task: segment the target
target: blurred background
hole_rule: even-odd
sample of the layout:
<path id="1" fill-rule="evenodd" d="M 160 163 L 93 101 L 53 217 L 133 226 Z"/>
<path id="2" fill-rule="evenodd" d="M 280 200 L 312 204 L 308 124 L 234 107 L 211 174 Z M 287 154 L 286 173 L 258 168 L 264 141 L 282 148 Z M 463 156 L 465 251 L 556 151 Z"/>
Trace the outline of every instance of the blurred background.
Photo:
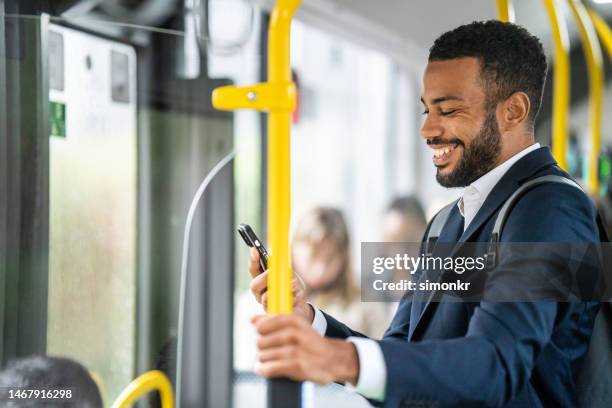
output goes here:
<path id="1" fill-rule="evenodd" d="M 215 177 L 197 210 L 191 235 L 186 310 L 184 397 L 186 406 L 265 406 L 265 382 L 253 374 L 255 335 L 247 319 L 261 310 L 248 293 L 248 250 L 235 232 L 237 223 L 248 223 L 266 243 L 267 144 L 265 115 L 252 111 L 222 112 L 211 108 L 211 89 L 228 84 L 247 85 L 265 80 L 267 31 L 272 0 L 0 0 L 0 364 L 35 354 L 69 357 L 86 366 L 108 406 L 134 377 L 161 365 L 178 333 L 180 276 L 185 222 L 190 201 L 205 175 L 232 150 L 237 157 Z M 459 195 L 461 190 L 443 189 L 436 182 L 429 151 L 419 137 L 421 77 L 432 42 L 443 32 L 470 21 L 498 18 L 494 0 L 382 0 L 304 0 L 291 27 L 291 59 L 299 100 L 292 118 L 291 160 L 293 252 L 300 263 L 310 298 L 373 336 L 380 336 L 392 316 L 394 305 L 359 302 L 360 242 L 388 240 L 419 241 L 427 220 L 441 207 Z M 568 23 L 571 75 L 570 147 L 567 157 L 572 175 L 583 178 L 589 142 L 587 70 L 578 31 L 565 1 L 557 1 L 558 10 Z M 550 146 L 552 110 L 552 36 L 543 1 L 515 0 L 516 21 L 541 39 L 549 56 L 551 69 L 536 130 L 537 141 Z M 606 74 L 599 201 L 608 203 L 612 137 L 612 67 L 603 48 Z M 337 386 L 321 387 L 307 386 L 307 393 L 316 406 L 368 406 L 364 399 Z M 612 2 L 590 0 L 587 4 L 612 23 Z"/>

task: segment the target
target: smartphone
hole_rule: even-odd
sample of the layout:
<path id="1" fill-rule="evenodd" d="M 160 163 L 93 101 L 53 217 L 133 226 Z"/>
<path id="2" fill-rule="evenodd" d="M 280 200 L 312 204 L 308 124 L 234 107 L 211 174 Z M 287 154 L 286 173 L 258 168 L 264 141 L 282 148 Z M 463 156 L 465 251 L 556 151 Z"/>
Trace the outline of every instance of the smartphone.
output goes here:
<path id="1" fill-rule="evenodd" d="M 260 266 L 261 272 L 267 270 L 268 266 L 268 252 L 252 229 L 248 224 L 239 224 L 237 230 L 247 246 L 251 247 L 255 247 L 258 252 L 260 256 Z"/>

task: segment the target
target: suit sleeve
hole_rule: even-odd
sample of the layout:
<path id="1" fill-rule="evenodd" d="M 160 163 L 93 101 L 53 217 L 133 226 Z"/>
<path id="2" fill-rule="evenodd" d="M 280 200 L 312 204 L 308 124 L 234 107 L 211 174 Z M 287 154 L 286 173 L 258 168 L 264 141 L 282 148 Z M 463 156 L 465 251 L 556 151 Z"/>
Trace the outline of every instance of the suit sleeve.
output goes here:
<path id="1" fill-rule="evenodd" d="M 389 327 L 384 334 L 384 338 L 396 339 L 401 338 L 405 339 L 409 328 L 410 314 L 412 302 L 409 299 L 408 293 L 406 293 L 400 302 L 398 309 Z M 328 314 L 323 313 L 327 323 L 327 328 L 325 334 L 326 337 L 342 339 L 346 339 L 349 337 L 361 337 L 366 338 L 367 336 L 351 329 Z M 431 220 L 423 236 L 422 242 L 424 242 L 431 226 Z M 421 246 L 421 253 L 423 250 L 423 246 Z"/>
<path id="2" fill-rule="evenodd" d="M 387 377 L 385 406 L 397 406 L 403 403 L 435 403 L 442 405 L 502 407 L 517 395 L 529 379 L 538 356 L 549 341 L 555 326 L 558 309 L 558 304 L 554 302 L 483 302 L 476 308 L 471 318 L 466 335 L 460 338 L 439 340 L 427 340 L 417 343 L 400 342 L 385 338 L 379 342 L 383 353 L 387 369 Z M 502 239 L 511 242 L 559 241 L 570 242 L 597 242 L 597 237 L 594 210 L 587 197 L 572 187 L 543 185 L 527 193 L 516 206 L 508 218 Z M 535 268 L 547 269 L 563 267 L 562 253 L 554 252 L 536 259 L 528 268 L 518 268 L 500 258 L 500 265 L 490 274 L 524 274 Z M 491 285 L 497 285 L 496 280 L 492 278 Z"/>
<path id="3" fill-rule="evenodd" d="M 324 312 L 322 312 L 327 322 L 327 327 L 325 332 L 325 336 L 327 337 L 339 339 L 346 339 L 349 337 L 356 337 L 367 338 L 367 336 L 350 328 Z"/>

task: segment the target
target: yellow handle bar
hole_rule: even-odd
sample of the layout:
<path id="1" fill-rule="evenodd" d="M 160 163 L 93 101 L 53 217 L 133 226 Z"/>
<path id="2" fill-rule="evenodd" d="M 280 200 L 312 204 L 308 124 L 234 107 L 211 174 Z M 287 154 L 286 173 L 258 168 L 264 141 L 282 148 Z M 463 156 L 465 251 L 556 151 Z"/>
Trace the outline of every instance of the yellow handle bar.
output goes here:
<path id="1" fill-rule="evenodd" d="M 112 408 L 127 408 L 131 406 L 142 396 L 152 391 L 159 391 L 161 402 L 161 408 L 174 408 L 172 387 L 170 382 L 164 373 L 158 370 L 153 370 L 145 373 L 133 380 L 121 393 L 112 406 Z"/>
<path id="2" fill-rule="evenodd" d="M 512 0 L 497 0 L 497 4 L 499 17 L 500 21 L 505 22 L 515 22 L 515 18 L 514 9 L 512 2 Z"/>
<path id="3" fill-rule="evenodd" d="M 569 36 L 565 20 L 561 14 L 557 12 L 555 0 L 543 0 L 545 5 L 553 33 L 554 53 L 553 101 L 552 140 L 552 146 L 553 154 L 560 167 L 566 170 L 568 169 L 567 160 L 567 150 L 569 135 L 569 130 L 568 121 L 570 96 L 569 92 L 570 78 L 569 49 Z"/>
<path id="4" fill-rule="evenodd" d="M 599 177 L 598 170 L 599 156 L 601 148 L 601 131 L 603 107 L 603 96 L 604 76 L 602 56 L 596 32 L 592 22 L 586 9 L 580 0 L 567 0 L 579 30 L 587 65 L 589 78 L 589 118 L 590 148 L 587 163 L 587 173 L 586 184 L 588 192 L 595 193 L 599 191 Z"/>

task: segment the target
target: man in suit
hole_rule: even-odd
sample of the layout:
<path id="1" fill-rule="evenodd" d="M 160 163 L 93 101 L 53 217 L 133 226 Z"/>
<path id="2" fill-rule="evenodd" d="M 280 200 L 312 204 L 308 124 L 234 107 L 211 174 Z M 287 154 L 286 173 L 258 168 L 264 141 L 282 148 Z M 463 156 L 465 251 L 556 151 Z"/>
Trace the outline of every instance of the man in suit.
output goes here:
<path id="1" fill-rule="evenodd" d="M 255 316 L 252 321 L 260 335 L 257 373 L 269 377 L 286 377 L 323 383 L 336 382 L 352 384 L 357 391 L 375 403 L 390 407 L 430 404 L 436 406 L 570 407 L 576 404 L 575 377 L 586 352 L 599 304 L 595 302 L 562 303 L 551 301 L 525 302 L 437 302 L 425 293 L 402 301 L 393 320 L 382 340 L 368 339 L 303 300 L 300 287 L 296 284 L 294 313 L 289 316 Z M 465 25 L 441 35 L 434 43 L 424 75 L 422 101 L 426 118 L 421 130 L 422 137 L 433 150 L 433 163 L 437 170 L 437 182 L 446 187 L 465 187 L 461 198 L 451 210 L 438 241 L 460 246 L 467 242 L 487 242 L 501 206 L 520 185 L 542 175 L 566 175 L 556 164 L 548 148 L 539 146 L 534 140 L 534 122 L 540 107 L 547 66 L 545 56 L 539 40 L 517 25 L 488 20 Z M 509 213 L 500 242 L 525 242 L 596 243 L 600 241 L 596 210 L 586 195 L 576 187 L 547 182 L 529 190 Z M 561 274 L 569 261 L 562 252 L 543 253 L 526 268 L 518 268 L 501 259 L 490 276 L 510 276 L 522 281 L 533 268 Z M 252 292 L 265 306 L 267 273 L 259 274 L 257 253 L 253 251 L 250 267 Z M 505 279 L 489 279 L 487 289 L 495 293 L 496 283 Z"/>

